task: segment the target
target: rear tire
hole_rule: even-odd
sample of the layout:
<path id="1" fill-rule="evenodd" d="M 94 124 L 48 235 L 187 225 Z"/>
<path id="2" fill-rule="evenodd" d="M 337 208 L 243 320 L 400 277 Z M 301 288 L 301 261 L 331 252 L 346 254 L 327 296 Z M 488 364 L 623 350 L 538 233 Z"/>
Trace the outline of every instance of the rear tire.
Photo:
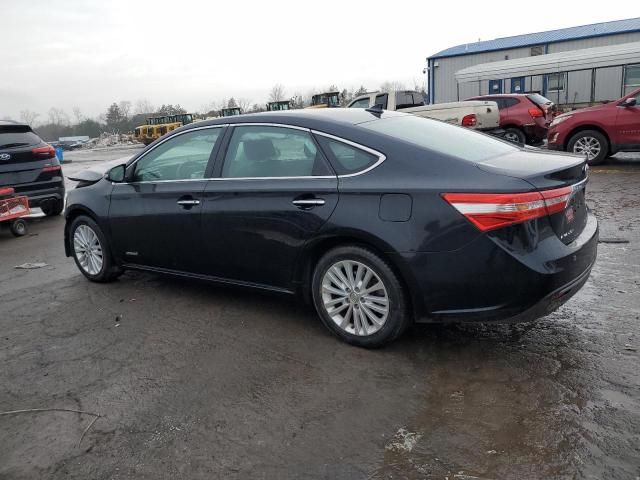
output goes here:
<path id="1" fill-rule="evenodd" d="M 411 322 L 405 289 L 401 281 L 388 263 L 370 250 L 356 246 L 343 246 L 332 249 L 322 256 L 315 268 L 312 281 L 312 296 L 315 308 L 325 326 L 334 334 L 347 343 L 366 348 L 377 348 L 393 341 L 405 331 Z"/>
<path id="2" fill-rule="evenodd" d="M 64 209 L 64 200 L 56 200 L 49 202 L 45 203 L 41 208 L 43 212 L 46 216 L 57 216 L 61 214 Z"/>
<path id="3" fill-rule="evenodd" d="M 89 217 L 82 215 L 74 219 L 69 229 L 69 240 L 72 254 L 77 266 L 83 275 L 91 281 L 102 283 L 109 282 L 115 280 L 123 271 L 114 263 L 108 242 L 104 234 L 96 222 Z"/>
<path id="4" fill-rule="evenodd" d="M 514 127 L 505 129 L 504 139 L 513 143 L 524 145 L 526 142 L 526 137 L 523 131 Z"/>
<path id="5" fill-rule="evenodd" d="M 20 237 L 26 235 L 28 231 L 28 227 L 26 221 L 20 217 L 19 219 L 13 220 L 10 225 L 10 230 L 12 234 L 16 237 Z"/>
<path id="6" fill-rule="evenodd" d="M 578 154 L 582 154 L 587 156 L 587 163 L 590 165 L 597 165 L 603 163 L 605 159 L 609 156 L 609 143 L 606 137 L 598 131 L 592 130 L 584 130 L 572 136 L 567 145 L 567 151 Z"/>

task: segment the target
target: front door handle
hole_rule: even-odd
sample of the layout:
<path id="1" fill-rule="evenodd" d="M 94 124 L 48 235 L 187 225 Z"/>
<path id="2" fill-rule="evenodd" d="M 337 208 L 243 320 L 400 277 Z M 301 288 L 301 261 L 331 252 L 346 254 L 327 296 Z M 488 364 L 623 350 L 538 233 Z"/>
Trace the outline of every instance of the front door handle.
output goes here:
<path id="1" fill-rule="evenodd" d="M 200 200 L 190 198 L 187 198 L 183 199 L 178 199 L 177 204 L 185 208 L 190 208 L 194 206 L 200 205 Z"/>
<path id="2" fill-rule="evenodd" d="M 297 199 L 292 201 L 293 205 L 294 205 L 300 208 L 312 208 L 316 206 L 321 206 L 325 204 L 325 200 L 323 199 L 315 198 L 311 198 L 309 199 Z"/>

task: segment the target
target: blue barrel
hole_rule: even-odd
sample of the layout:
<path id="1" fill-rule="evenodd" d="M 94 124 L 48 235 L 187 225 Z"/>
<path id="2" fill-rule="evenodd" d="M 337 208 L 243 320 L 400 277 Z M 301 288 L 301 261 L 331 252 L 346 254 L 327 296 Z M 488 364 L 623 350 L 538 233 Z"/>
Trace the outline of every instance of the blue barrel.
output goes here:
<path id="1" fill-rule="evenodd" d="M 55 153 L 60 163 L 63 163 L 64 159 L 63 150 L 63 148 L 58 146 L 58 147 L 55 148 Z"/>

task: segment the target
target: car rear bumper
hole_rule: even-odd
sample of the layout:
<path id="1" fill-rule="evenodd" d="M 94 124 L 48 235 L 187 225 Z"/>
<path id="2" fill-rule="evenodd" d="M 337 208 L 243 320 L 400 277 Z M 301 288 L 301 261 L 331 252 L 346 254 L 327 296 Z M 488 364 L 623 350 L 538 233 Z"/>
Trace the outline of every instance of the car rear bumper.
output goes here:
<path id="1" fill-rule="evenodd" d="M 579 236 L 567 246 L 557 237 L 546 219 L 536 223 L 523 224 L 498 231 L 491 235 L 480 236 L 461 249 L 451 252 L 402 254 L 400 261 L 404 263 L 407 283 L 417 288 L 410 288 L 415 318 L 417 322 L 516 321 L 528 321 L 551 313 L 575 294 L 587 280 L 597 254 L 598 228 L 595 216 L 589 214 L 586 226 Z"/>
<path id="2" fill-rule="evenodd" d="M 29 199 L 29 203 L 30 207 L 39 207 L 46 202 L 63 200 L 65 195 L 65 189 L 64 184 L 61 180 L 60 182 L 48 182 L 39 184 L 37 183 L 26 185 L 19 185 L 15 187 L 15 193 L 18 195 L 26 195 Z"/>
<path id="3" fill-rule="evenodd" d="M 547 137 L 547 133 L 548 129 L 546 127 L 535 124 L 530 125 L 524 125 L 523 129 L 529 143 L 540 143 Z"/>

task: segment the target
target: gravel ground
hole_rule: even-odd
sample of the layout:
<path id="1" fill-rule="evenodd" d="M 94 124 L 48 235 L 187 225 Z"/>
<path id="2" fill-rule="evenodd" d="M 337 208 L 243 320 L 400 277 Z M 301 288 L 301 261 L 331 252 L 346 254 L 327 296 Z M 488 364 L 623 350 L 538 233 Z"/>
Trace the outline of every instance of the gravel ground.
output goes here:
<path id="1" fill-rule="evenodd" d="M 64 478 L 91 479 L 158 478 L 453 479 L 531 479 L 548 478 L 637 479 L 640 469 L 640 157 L 627 155 L 592 170 L 587 200 L 599 218 L 603 240 L 629 243 L 600 243 L 598 260 L 586 286 L 560 310 L 534 324 L 510 325 L 418 326 L 390 347 L 375 352 L 350 347 L 329 336 L 310 309 L 283 297 L 138 273 L 127 274 L 111 285 L 89 284 L 64 255 L 62 244 L 63 218 L 32 219 L 31 235 L 18 240 L 0 231 L 0 411 L 63 407 L 101 415 L 83 436 L 93 416 L 59 411 L 0 416 L 0 479 Z M 39 260 L 49 265 L 37 270 L 15 270 L 13 266 Z M 114 150 L 95 160 L 117 159 L 122 152 Z M 75 158 L 64 172 L 81 167 Z"/>

